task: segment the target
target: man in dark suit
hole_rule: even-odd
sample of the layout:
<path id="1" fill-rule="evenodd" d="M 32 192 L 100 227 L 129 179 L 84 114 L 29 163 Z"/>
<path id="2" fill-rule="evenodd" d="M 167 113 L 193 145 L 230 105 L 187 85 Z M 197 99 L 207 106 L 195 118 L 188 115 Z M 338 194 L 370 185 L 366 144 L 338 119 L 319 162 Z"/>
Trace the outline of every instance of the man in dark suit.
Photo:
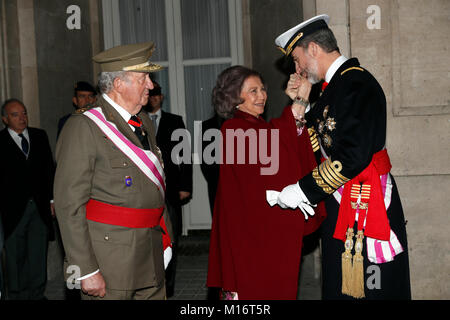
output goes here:
<path id="1" fill-rule="evenodd" d="M 0 218 L 0 300 L 4 294 L 4 289 L 3 270 L 4 267 L 3 262 L 3 255 L 4 239 L 4 235 L 3 231 L 2 222 Z M 1 217 L 1 212 L 0 215 Z"/>
<path id="2" fill-rule="evenodd" d="M 209 202 L 210 203 L 211 215 L 213 214 L 215 198 L 219 177 L 219 168 L 220 164 L 216 163 L 208 164 L 203 160 L 200 165 L 203 174 L 207 182 Z M 215 113 L 214 116 L 202 122 L 202 137 L 207 130 L 211 129 L 215 129 L 220 130 L 222 125 L 225 120 Z M 202 139 L 202 155 L 206 147 L 212 142 Z M 215 154 L 211 155 L 215 157 Z"/>
<path id="3" fill-rule="evenodd" d="M 0 204 L 0 209 L 5 238 L 6 276 L 8 299 L 44 299 L 44 293 L 47 277 L 47 253 L 48 241 L 53 239 L 52 217 L 54 213 L 52 201 L 52 193 L 54 173 L 54 163 L 47 135 L 44 130 L 28 127 L 27 111 L 23 103 L 16 99 L 9 99 L 3 103 L 1 110 L 2 120 L 7 127 L 0 132 L 0 146 L 2 153 L 0 160 L 0 167 L 4 169 L 0 179 L 0 193 L 2 197 Z"/>
<path id="4" fill-rule="evenodd" d="M 164 98 L 164 96 L 161 92 L 161 87 L 157 82 L 153 81 L 154 85 L 154 89 L 149 91 L 149 101 L 145 108 L 154 124 L 157 132 L 156 137 L 157 145 L 161 150 L 166 178 L 166 203 L 172 223 L 175 238 L 174 243 L 172 259 L 166 271 L 166 287 L 167 297 L 172 297 L 174 290 L 177 260 L 177 241 L 182 231 L 182 205 L 186 204 L 190 199 L 192 194 L 192 167 L 191 163 L 183 163 L 177 164 L 172 161 L 171 157 L 172 149 L 180 142 L 171 140 L 172 133 L 177 129 L 186 129 L 181 116 L 166 112 L 161 109 Z"/>

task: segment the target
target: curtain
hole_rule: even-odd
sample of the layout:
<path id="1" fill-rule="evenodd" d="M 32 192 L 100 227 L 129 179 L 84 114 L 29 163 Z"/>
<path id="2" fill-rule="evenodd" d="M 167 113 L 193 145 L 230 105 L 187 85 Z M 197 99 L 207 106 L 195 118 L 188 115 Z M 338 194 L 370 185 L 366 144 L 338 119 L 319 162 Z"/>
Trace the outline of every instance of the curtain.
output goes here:
<path id="1" fill-rule="evenodd" d="M 209 58 L 226 57 L 230 57 L 229 21 L 228 12 L 228 4 L 227 0 L 181 0 L 181 14 L 182 26 L 183 48 L 183 55 L 184 59 L 192 59 Z"/>
<path id="2" fill-rule="evenodd" d="M 149 41 L 153 41 L 156 45 L 156 49 L 151 57 L 153 61 L 168 61 L 167 44 L 167 35 L 165 17 L 165 7 L 164 0 L 119 0 L 120 19 L 121 39 L 122 45 Z"/>

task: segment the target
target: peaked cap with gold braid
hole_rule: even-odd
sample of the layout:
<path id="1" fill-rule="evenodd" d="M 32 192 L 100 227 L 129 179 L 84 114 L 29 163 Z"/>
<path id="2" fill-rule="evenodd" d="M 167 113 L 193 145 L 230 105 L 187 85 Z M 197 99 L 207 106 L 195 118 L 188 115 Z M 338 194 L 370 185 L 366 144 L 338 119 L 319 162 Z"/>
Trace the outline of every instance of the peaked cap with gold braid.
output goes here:
<path id="1" fill-rule="evenodd" d="M 329 16 L 325 14 L 321 14 L 301 23 L 285 32 L 276 38 L 275 43 L 280 50 L 287 56 L 292 52 L 297 42 L 309 35 L 321 29 L 328 29 Z"/>
<path id="2" fill-rule="evenodd" d="M 146 43 L 141 43 L 118 46 L 112 48 L 104 51 L 94 56 L 93 59 L 96 63 L 100 64 L 101 71 L 104 72 L 131 71 L 136 72 L 153 72 L 163 70 L 162 66 L 150 62 L 150 58 L 155 48 L 154 42 L 144 42 Z"/>

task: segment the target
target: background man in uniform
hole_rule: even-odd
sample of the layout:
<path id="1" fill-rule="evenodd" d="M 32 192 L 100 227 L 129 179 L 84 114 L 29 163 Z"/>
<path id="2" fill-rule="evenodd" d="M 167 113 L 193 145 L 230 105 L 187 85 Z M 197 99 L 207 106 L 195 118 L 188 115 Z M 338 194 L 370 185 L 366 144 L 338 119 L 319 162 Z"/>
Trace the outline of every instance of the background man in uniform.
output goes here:
<path id="1" fill-rule="evenodd" d="M 374 77 L 360 65 L 356 58 L 348 59 L 340 54 L 333 32 L 328 27 L 328 15 L 318 15 L 285 32 L 274 41 L 287 57 L 291 55 L 294 61 L 296 72 L 290 76 L 286 93 L 292 100 L 308 108 L 308 95 L 301 95 L 304 89 L 321 80 L 325 80 L 322 94 L 313 108 L 306 113 L 306 123 L 317 158 L 323 160 L 314 170 L 294 184 L 285 187 L 279 195 L 277 201 L 280 206 L 294 209 L 298 207 L 304 208 L 325 200 L 328 215 L 322 226 L 322 294 L 324 299 L 344 299 L 357 298 L 378 299 L 411 299 L 407 240 L 404 215 L 395 181 L 390 174 L 391 164 L 385 147 L 386 137 L 386 100 L 382 88 Z M 378 285 L 368 286 L 367 278 L 372 274 L 375 269 Z"/>
<path id="2" fill-rule="evenodd" d="M 87 105 L 92 106 L 95 104 L 97 97 L 96 98 L 97 93 L 94 87 L 89 83 L 84 81 L 80 81 L 75 84 L 74 91 L 74 95 L 72 99 L 73 104 L 77 110 L 86 107 Z M 72 113 L 69 113 L 59 119 L 58 125 L 57 136 L 58 137 L 65 123 Z"/>
<path id="3" fill-rule="evenodd" d="M 22 102 L 16 99 L 9 99 L 3 103 L 1 110 L 2 120 L 7 127 L 0 132 L 0 148 L 2 152 L 0 159 L 0 167 L 4 169 L 0 177 L 0 193 L 2 197 L 0 204 L 0 209 L 5 239 L 5 264 L 8 299 L 15 300 L 37 300 L 44 299 L 44 294 L 47 278 L 47 255 L 48 241 L 54 239 L 52 223 L 53 208 L 52 195 L 54 172 L 54 162 L 47 135 L 44 130 L 28 127 L 28 120 L 26 108 Z"/>
<path id="4" fill-rule="evenodd" d="M 182 205 L 186 204 L 191 199 L 192 193 L 192 163 L 183 163 L 177 164 L 172 161 L 171 157 L 172 149 L 180 142 L 171 140 L 172 133 L 178 129 L 186 129 L 182 117 L 165 111 L 161 109 L 164 98 L 160 86 L 157 82 L 153 81 L 154 89 L 149 91 L 149 101 L 145 108 L 154 124 L 156 128 L 156 141 L 158 146 L 161 150 L 164 164 L 164 171 L 166 175 L 166 203 L 171 220 L 175 238 L 174 243 L 172 259 L 166 271 L 166 285 L 167 297 L 173 296 L 174 292 L 175 281 L 177 261 L 177 245 L 178 239 L 182 232 Z"/>
<path id="5" fill-rule="evenodd" d="M 161 159 L 156 146 L 154 128 L 146 112 L 140 110 L 148 102 L 148 91 L 154 88 L 147 72 L 161 71 L 161 66 L 150 63 L 149 59 L 155 47 L 152 42 L 114 47 L 95 56 L 94 61 L 100 64 L 99 87 L 102 94 L 97 103 L 98 107 L 76 114 L 69 118 L 58 141 L 56 151 L 57 167 L 55 181 L 55 206 L 68 264 L 78 267 L 83 299 L 165 299 L 164 264 L 163 234 L 169 234 L 173 239 L 170 221 L 164 202 L 164 175 L 160 166 Z"/>

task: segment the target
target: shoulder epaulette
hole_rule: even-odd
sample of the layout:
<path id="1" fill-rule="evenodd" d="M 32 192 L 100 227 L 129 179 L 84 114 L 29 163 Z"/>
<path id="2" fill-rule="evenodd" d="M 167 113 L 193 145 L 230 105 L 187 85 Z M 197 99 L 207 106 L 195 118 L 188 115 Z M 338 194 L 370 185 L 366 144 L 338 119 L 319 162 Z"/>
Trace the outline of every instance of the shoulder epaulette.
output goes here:
<path id="1" fill-rule="evenodd" d="M 341 72 L 341 76 L 347 72 L 347 71 L 354 70 L 364 71 L 365 70 L 359 67 L 351 67 Z"/>
<path id="2" fill-rule="evenodd" d="M 76 114 L 81 114 L 90 109 L 94 107 L 92 106 L 88 106 L 90 107 L 84 107 L 80 108 L 75 111 Z"/>

